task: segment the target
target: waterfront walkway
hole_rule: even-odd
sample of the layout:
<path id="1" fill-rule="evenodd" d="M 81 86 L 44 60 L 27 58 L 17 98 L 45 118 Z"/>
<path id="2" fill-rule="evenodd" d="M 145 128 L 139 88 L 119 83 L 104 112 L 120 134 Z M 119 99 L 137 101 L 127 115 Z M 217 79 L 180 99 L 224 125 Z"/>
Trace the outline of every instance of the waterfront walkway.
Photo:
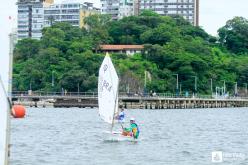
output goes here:
<path id="1" fill-rule="evenodd" d="M 185 97 L 181 96 L 181 97 L 169 94 L 164 93 L 160 93 L 155 95 L 147 95 L 143 96 L 134 94 L 119 93 L 119 104 L 124 106 L 125 108 L 132 109 L 176 109 L 199 108 L 214 108 L 237 107 L 248 107 L 248 98 L 234 97 L 221 97 L 219 96 L 215 98 L 211 96 L 203 95 L 205 96 L 191 96 Z M 97 93 L 55 93 L 35 92 L 31 93 L 23 92 L 13 92 L 12 99 L 15 104 L 21 103 L 27 106 L 33 106 L 37 107 L 41 106 L 46 107 L 46 106 L 61 107 L 89 107 L 93 108 L 98 106 L 97 99 Z"/>

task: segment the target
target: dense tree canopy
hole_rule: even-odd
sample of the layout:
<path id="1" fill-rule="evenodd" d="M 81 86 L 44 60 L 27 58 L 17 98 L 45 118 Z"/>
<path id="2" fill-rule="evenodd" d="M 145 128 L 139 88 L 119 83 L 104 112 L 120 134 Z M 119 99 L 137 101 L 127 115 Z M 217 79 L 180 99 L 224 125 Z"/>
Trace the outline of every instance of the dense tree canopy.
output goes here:
<path id="1" fill-rule="evenodd" d="M 226 25 L 219 29 L 218 31 L 220 38 L 220 42 L 228 48 L 231 52 L 236 53 L 248 53 L 248 20 L 242 17 L 235 17 L 234 19 L 227 21 Z"/>
<path id="2" fill-rule="evenodd" d="M 180 17 L 176 17 L 160 16 L 150 11 L 145 11 L 139 16 L 130 16 L 117 21 L 111 21 L 109 16 L 103 15 L 93 15 L 85 19 L 86 28 L 81 29 L 65 23 L 59 23 L 55 24 L 51 27 L 43 29 L 43 36 L 41 40 L 25 39 L 19 41 L 15 48 L 14 63 L 14 90 L 22 91 L 32 88 L 32 90 L 55 91 L 61 91 L 62 88 L 72 92 L 78 91 L 78 87 L 81 92 L 96 91 L 97 85 L 98 70 L 105 54 L 98 53 L 100 44 L 142 44 L 146 47 L 141 54 L 136 54 L 133 56 L 128 56 L 124 54 L 112 54 L 113 61 L 117 69 L 120 80 L 120 92 L 144 92 L 144 88 L 148 91 L 152 90 L 158 92 L 176 92 L 176 78 L 175 74 L 178 74 L 182 92 L 196 92 L 204 94 L 210 94 L 210 79 L 213 79 L 213 86 L 222 86 L 224 79 L 228 89 L 231 93 L 236 80 L 241 88 L 248 80 L 248 46 L 248 34 L 247 21 L 245 18 L 237 17 L 227 22 L 227 25 L 219 29 L 219 40 L 208 34 L 200 27 L 195 27 Z M 194 88 L 194 81 L 195 75 L 197 78 L 197 89 Z M 146 78 L 146 87 L 143 86 Z"/>

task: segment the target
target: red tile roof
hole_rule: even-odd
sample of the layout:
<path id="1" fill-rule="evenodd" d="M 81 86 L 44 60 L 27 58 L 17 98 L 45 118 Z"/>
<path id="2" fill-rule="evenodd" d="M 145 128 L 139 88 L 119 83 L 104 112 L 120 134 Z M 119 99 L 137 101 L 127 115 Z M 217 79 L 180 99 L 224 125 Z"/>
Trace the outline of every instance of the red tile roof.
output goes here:
<path id="1" fill-rule="evenodd" d="M 144 49 L 144 46 L 142 45 L 100 45 L 101 50 L 129 50 L 131 49 L 136 50 L 140 50 Z"/>

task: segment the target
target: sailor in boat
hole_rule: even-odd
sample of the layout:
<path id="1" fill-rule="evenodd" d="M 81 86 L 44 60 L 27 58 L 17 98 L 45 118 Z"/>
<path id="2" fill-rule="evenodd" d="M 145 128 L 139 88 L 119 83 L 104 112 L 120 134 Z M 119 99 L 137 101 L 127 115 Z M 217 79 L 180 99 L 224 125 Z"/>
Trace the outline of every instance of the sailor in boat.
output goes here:
<path id="1" fill-rule="evenodd" d="M 116 120 L 117 119 L 119 123 L 124 123 L 125 121 L 125 115 L 124 108 L 122 107 L 119 114 L 116 116 Z"/>
<path id="2" fill-rule="evenodd" d="M 130 136 L 134 138 L 134 139 L 138 139 L 139 135 L 139 131 L 140 132 L 137 124 L 136 123 L 134 118 L 132 118 L 134 117 L 130 118 L 130 127 L 128 128 L 124 128 L 122 134 L 124 136 Z"/>

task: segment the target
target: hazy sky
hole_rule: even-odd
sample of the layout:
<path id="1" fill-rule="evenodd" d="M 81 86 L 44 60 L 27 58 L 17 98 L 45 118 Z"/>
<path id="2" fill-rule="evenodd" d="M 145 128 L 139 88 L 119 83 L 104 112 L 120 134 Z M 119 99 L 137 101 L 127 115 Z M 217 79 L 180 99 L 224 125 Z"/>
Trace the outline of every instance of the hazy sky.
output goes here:
<path id="1" fill-rule="evenodd" d="M 217 29 L 223 26 L 227 20 L 231 19 L 235 16 L 242 16 L 248 19 L 248 0 L 200 0 L 200 26 L 204 29 L 209 33 L 213 35 L 217 35 Z M 0 6 L 0 43 L 1 47 L 0 56 L 0 73 L 3 77 L 5 84 L 7 81 L 6 75 L 8 72 L 7 66 L 8 60 L 8 54 L 9 46 L 8 35 L 13 27 L 15 26 L 17 11 L 16 4 L 17 0 L 9 0 L 5 1 L 4 0 L 4 4 Z M 87 0 L 96 4 L 97 7 L 100 7 L 100 0 Z M 11 16 L 13 20 L 9 20 L 9 16 Z M 58 2 L 63 0 L 54 0 Z"/>

